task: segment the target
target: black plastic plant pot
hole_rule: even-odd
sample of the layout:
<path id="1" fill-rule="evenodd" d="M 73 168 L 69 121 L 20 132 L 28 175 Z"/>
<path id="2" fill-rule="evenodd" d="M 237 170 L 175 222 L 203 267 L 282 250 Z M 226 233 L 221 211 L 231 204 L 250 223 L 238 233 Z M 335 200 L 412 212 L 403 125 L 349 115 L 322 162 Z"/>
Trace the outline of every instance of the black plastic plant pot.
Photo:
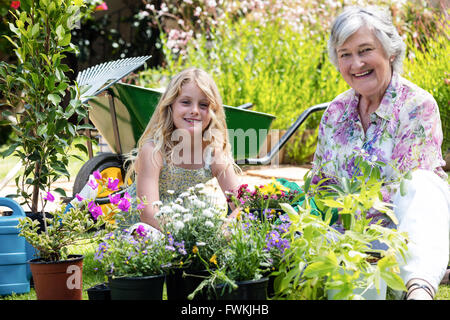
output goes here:
<path id="1" fill-rule="evenodd" d="M 166 272 L 166 281 L 167 299 L 170 300 L 186 301 L 189 300 L 188 297 L 200 284 L 209 274 L 207 270 L 201 271 L 191 271 L 181 268 L 172 268 Z M 193 300 L 205 300 L 205 296 L 201 291 L 194 296 Z M 183 277 L 183 272 L 186 274 Z"/>
<path id="2" fill-rule="evenodd" d="M 102 283 L 94 286 L 88 289 L 87 290 L 89 300 L 111 300 L 111 291 L 107 284 L 106 283 Z"/>
<path id="3" fill-rule="evenodd" d="M 262 279 L 247 281 L 237 282 L 238 288 L 230 292 L 228 288 L 224 288 L 223 285 L 218 285 L 216 288 L 216 296 L 217 300 L 267 300 L 267 290 L 269 278 L 260 278 Z"/>
<path id="4" fill-rule="evenodd" d="M 165 275 L 157 275 L 155 276 L 133 277 L 125 277 L 109 278 L 109 287 L 111 291 L 111 300 L 162 300 Z"/>

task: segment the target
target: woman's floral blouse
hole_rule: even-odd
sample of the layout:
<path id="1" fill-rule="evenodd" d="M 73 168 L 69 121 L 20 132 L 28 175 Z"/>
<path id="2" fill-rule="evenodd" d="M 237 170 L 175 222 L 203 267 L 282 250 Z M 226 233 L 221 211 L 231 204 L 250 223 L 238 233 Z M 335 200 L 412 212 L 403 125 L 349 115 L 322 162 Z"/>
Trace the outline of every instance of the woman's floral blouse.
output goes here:
<path id="1" fill-rule="evenodd" d="M 441 148 L 443 137 L 439 111 L 436 101 L 429 93 L 410 82 L 399 75 L 394 73 L 379 107 L 370 117 L 371 122 L 365 134 L 358 112 L 359 94 L 353 89 L 348 90 L 334 99 L 324 113 L 319 128 L 318 143 L 313 162 L 313 171 L 316 175 L 312 181 L 316 183 L 322 178 L 346 177 L 351 179 L 355 169 L 354 165 L 355 155 L 364 153 L 370 161 L 383 161 L 386 165 L 381 170 L 382 177 L 388 182 L 397 180 L 401 175 L 415 168 L 431 170 L 444 179 L 448 178 L 442 168 L 445 164 L 442 157 Z M 397 184 L 387 183 L 382 192 L 385 201 L 391 202 L 398 188 Z"/>

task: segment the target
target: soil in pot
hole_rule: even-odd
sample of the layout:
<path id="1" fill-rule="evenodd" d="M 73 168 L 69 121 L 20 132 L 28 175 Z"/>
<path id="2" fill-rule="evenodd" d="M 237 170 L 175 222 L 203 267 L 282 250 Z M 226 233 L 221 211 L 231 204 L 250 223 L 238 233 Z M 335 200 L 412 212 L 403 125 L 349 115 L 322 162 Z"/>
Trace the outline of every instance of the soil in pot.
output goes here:
<path id="1" fill-rule="evenodd" d="M 111 300 L 162 300 L 163 290 L 165 278 L 165 275 L 155 275 L 157 276 L 134 277 L 118 277 L 114 278 L 110 277 L 108 284 L 111 291 Z"/>
<path id="2" fill-rule="evenodd" d="M 37 298 L 39 300 L 82 300 L 82 269 L 84 256 L 80 255 L 69 255 L 67 260 L 52 262 L 43 261 L 40 258 L 31 260 L 29 262 L 34 282 Z"/>

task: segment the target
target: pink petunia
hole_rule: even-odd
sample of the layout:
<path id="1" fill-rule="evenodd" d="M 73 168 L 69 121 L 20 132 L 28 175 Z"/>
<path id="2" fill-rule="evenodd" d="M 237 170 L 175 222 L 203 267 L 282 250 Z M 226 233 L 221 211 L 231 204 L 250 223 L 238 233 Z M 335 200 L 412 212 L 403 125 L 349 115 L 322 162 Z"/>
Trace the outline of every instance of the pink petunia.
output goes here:
<path id="1" fill-rule="evenodd" d="M 120 194 L 110 195 L 112 194 L 108 195 L 109 199 L 111 204 L 117 205 L 121 199 L 121 198 Z"/>
<path id="2" fill-rule="evenodd" d="M 117 191 L 119 188 L 118 189 L 119 179 L 116 179 L 112 180 L 111 178 L 108 178 L 107 188 L 112 191 Z"/>
<path id="3" fill-rule="evenodd" d="M 128 212 L 129 209 L 131 205 L 129 201 L 125 198 L 122 198 L 119 203 L 118 206 L 118 207 L 121 211 Z"/>
<path id="4" fill-rule="evenodd" d="M 137 229 L 136 230 L 137 234 L 141 236 L 141 237 L 145 237 L 147 235 L 147 231 L 145 227 L 143 225 L 139 225 Z"/>
<path id="5" fill-rule="evenodd" d="M 91 214 L 95 221 L 96 219 L 97 221 L 98 216 L 102 215 L 103 213 L 100 206 L 96 205 L 95 202 L 91 201 L 88 205 L 88 208 Z"/>
<path id="6" fill-rule="evenodd" d="M 95 179 L 100 180 L 102 179 L 102 176 L 99 170 L 97 170 L 93 172 L 93 175 Z"/>
<path id="7" fill-rule="evenodd" d="M 46 196 L 42 199 L 52 202 L 56 199 L 55 198 L 50 192 L 47 192 Z"/>

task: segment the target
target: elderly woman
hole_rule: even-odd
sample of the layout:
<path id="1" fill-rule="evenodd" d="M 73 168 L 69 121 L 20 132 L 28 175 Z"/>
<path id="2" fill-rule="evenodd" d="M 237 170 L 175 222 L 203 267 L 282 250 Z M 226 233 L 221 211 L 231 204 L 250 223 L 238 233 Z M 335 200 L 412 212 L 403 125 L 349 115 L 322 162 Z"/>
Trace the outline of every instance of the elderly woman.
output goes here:
<path id="1" fill-rule="evenodd" d="M 401 275 L 407 287 L 406 299 L 433 299 L 448 264 L 449 252 L 450 197 L 446 174 L 441 167 L 445 165 L 441 152 L 443 136 L 437 103 L 429 93 L 400 76 L 405 50 L 405 45 L 392 23 L 390 15 L 379 8 L 373 7 L 364 8 L 351 7 L 344 10 L 334 22 L 328 44 L 330 58 L 351 88 L 334 99 L 326 110 L 320 123 L 318 143 L 313 163 L 317 178 L 352 177 L 355 149 L 387 164 L 381 173 L 385 181 L 393 181 L 402 174 L 411 171 L 413 178 L 408 183 L 408 194 L 402 197 L 397 187 L 386 185 L 382 192 L 384 200 L 394 204 L 394 211 L 399 221 L 396 227 L 388 218 L 374 212 L 373 221 L 380 219 L 387 225 L 408 233 L 409 239 L 407 260 L 401 269 Z"/>

